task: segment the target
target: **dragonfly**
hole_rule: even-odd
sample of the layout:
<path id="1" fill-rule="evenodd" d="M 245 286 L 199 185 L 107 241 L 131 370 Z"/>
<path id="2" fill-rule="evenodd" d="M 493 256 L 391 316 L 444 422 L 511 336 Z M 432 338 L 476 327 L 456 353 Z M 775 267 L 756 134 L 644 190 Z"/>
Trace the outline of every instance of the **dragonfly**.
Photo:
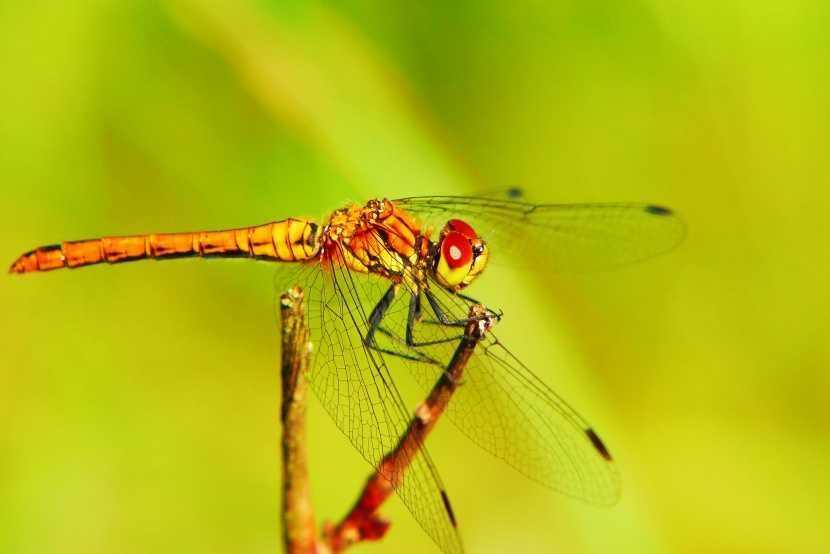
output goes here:
<path id="1" fill-rule="evenodd" d="M 325 409 L 362 456 L 375 468 L 412 421 L 388 362 L 399 358 L 426 392 L 444 373 L 477 301 L 468 295 L 470 286 L 494 263 L 554 271 L 582 271 L 625 265 L 669 251 L 683 239 L 684 225 L 671 209 L 651 204 L 621 203 L 589 204 L 537 204 L 509 198 L 450 196 L 429 196 L 392 200 L 380 198 L 334 210 L 322 223 L 294 217 L 258 226 L 219 231 L 108 237 L 44 246 L 23 254 L 12 265 L 9 273 L 26 273 L 148 259 L 207 258 L 241 258 L 285 263 L 276 280 L 277 291 L 299 284 L 306 292 L 314 358 L 306 378 Z M 539 483 L 589 503 L 606 506 L 616 503 L 620 493 L 620 474 L 608 449 L 587 421 L 511 353 L 495 336 L 491 326 L 477 345 L 444 414 L 475 443 Z M 448 554 L 464 551 L 445 489 L 427 449 L 423 448 L 394 484 L 396 492 L 428 535 Z M 503 313 L 488 308 L 482 318 L 497 323 Z"/>

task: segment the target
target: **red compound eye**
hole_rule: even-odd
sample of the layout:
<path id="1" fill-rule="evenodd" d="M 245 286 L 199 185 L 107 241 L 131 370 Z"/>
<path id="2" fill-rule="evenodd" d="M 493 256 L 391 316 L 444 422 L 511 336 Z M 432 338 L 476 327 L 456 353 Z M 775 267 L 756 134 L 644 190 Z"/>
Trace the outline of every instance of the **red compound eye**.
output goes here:
<path id="1" fill-rule="evenodd" d="M 455 269 L 470 265 L 473 255 L 472 247 L 468 238 L 460 232 L 454 231 L 450 231 L 444 238 L 441 245 L 441 251 L 442 257 L 446 262 L 450 268 Z M 471 231 L 473 230 L 470 226 L 465 223 L 463 225 Z"/>
<path id="2" fill-rule="evenodd" d="M 459 219 L 452 219 L 448 221 L 447 226 L 453 230 L 456 231 L 471 241 L 478 238 L 476 233 L 472 227 L 464 221 Z"/>

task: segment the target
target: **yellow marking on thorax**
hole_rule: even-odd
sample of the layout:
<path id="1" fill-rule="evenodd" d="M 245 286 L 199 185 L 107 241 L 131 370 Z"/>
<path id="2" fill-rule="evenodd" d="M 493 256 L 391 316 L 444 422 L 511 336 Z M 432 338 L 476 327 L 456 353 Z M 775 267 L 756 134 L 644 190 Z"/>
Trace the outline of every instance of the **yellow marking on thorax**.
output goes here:
<path id="1" fill-rule="evenodd" d="M 325 239 L 334 244 L 339 255 L 332 254 L 332 261 L 344 265 L 352 270 L 364 273 L 377 273 L 391 278 L 409 273 L 407 269 L 418 262 L 418 253 L 415 248 L 416 237 L 419 232 L 419 225 L 403 211 L 387 200 L 372 200 L 363 207 L 353 205 L 335 212 L 330 219 Z"/>

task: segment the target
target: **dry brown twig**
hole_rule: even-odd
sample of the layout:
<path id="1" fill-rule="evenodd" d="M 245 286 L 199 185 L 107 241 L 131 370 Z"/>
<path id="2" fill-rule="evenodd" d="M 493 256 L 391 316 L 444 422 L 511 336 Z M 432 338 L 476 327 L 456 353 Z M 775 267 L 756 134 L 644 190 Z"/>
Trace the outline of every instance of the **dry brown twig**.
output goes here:
<path id="1" fill-rule="evenodd" d="M 283 425 L 282 447 L 283 463 L 282 520 L 283 518 L 285 549 L 290 554 L 312 554 L 316 552 L 318 542 L 310 497 L 310 487 L 308 479 L 305 422 L 307 383 L 303 375 L 307 370 L 311 353 L 308 348 L 309 330 L 305 323 L 305 303 L 302 291 L 298 286 L 280 296 L 282 362 L 281 366 L 282 392 L 281 418 Z"/>
<path id="2" fill-rule="evenodd" d="M 304 318 L 305 305 L 302 290 L 297 286 L 280 297 L 282 329 L 283 427 L 283 517 L 286 551 L 291 554 L 324 553 L 338 554 L 358 542 L 379 540 L 386 534 L 391 522 L 377 511 L 394 490 L 394 482 L 400 479 L 410 463 L 420 451 L 426 438 L 443 412 L 462 377 L 465 366 L 476 345 L 489 329 L 491 319 L 486 317 L 487 311 L 482 304 L 471 306 L 469 317 L 478 319 L 468 324 L 450 363 L 424 402 L 419 405 L 408 427 L 393 450 L 384 457 L 376 471 L 367 481 L 359 498 L 348 514 L 337 525 L 325 524 L 322 540 L 317 537 L 310 500 L 306 461 L 304 417 L 307 387 L 303 374 L 308 368 L 310 353 L 308 346 L 309 334 Z"/>

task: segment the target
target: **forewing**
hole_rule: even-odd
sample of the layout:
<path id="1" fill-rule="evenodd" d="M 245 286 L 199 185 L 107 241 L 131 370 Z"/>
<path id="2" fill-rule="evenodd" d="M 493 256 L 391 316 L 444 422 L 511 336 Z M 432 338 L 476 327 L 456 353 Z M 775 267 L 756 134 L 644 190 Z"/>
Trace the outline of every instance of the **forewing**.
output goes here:
<path id="1" fill-rule="evenodd" d="M 393 201 L 422 219 L 425 225 L 440 229 L 449 219 L 458 218 L 470 224 L 489 246 L 490 258 L 494 263 L 559 271 L 576 271 L 591 270 L 625 265 L 666 252 L 680 243 L 684 235 L 684 227 L 682 222 L 670 209 L 650 204 L 534 204 L 507 199 L 472 197 L 434 196 L 401 199 Z"/>
<path id="2" fill-rule="evenodd" d="M 319 264 L 303 265 L 278 277 L 276 290 L 283 291 L 299 283 L 306 294 L 313 352 L 311 368 L 306 376 L 312 389 L 335 422 L 365 459 L 376 469 L 386 453 L 392 450 L 406 430 L 411 417 L 396 389 L 382 354 L 363 345 L 363 340 L 368 331 L 367 318 L 389 283 L 372 276 L 354 273 L 342 268 L 321 269 Z M 457 532 L 442 495 L 443 487 L 426 450 L 422 449 L 402 475 L 396 491 L 418 522 L 445 553 L 462 552 L 462 547 Z"/>

